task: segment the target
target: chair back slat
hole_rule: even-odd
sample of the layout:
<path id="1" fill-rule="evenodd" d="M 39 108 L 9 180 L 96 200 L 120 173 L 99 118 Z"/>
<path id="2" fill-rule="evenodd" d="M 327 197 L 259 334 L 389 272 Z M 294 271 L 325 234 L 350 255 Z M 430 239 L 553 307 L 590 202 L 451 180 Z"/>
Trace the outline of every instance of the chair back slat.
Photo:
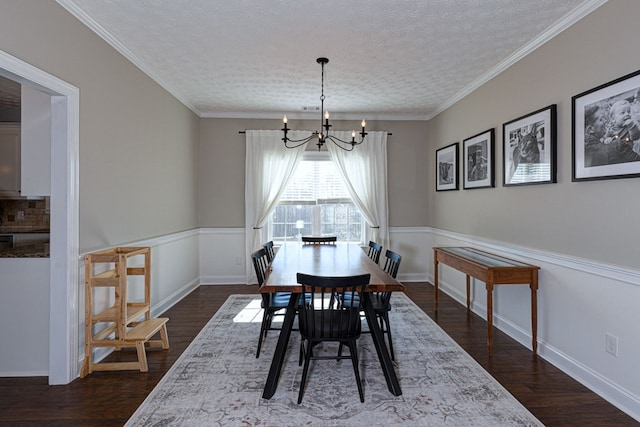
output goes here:
<path id="1" fill-rule="evenodd" d="M 385 254 L 386 260 L 385 259 L 384 271 L 388 273 L 391 277 L 396 278 L 402 257 L 397 253 L 390 250 L 387 250 Z"/>
<path id="2" fill-rule="evenodd" d="M 301 239 L 303 243 L 308 244 L 336 244 L 337 240 L 337 236 L 302 236 Z"/>
<path id="3" fill-rule="evenodd" d="M 264 282 L 267 269 L 269 263 L 266 250 L 264 248 L 258 250 L 251 254 L 251 256 L 254 268 L 258 281 L 258 285 L 261 287 Z"/>
<path id="4" fill-rule="evenodd" d="M 372 259 L 378 265 L 379 261 L 382 249 L 382 245 L 376 242 L 371 241 L 369 242 L 368 255 L 370 259 Z"/>
<path id="5" fill-rule="evenodd" d="M 266 242 L 268 243 L 263 244 L 263 249 L 265 249 L 268 261 L 270 263 L 272 262 L 274 257 L 275 257 L 275 252 L 274 245 L 273 241 Z"/>
<path id="6" fill-rule="evenodd" d="M 297 278 L 299 284 L 304 285 L 303 292 L 307 303 L 303 304 L 299 312 L 300 331 L 303 338 L 312 340 L 337 341 L 359 336 L 360 332 L 360 323 L 361 299 L 356 296 L 364 291 L 370 280 L 370 274 L 342 277 L 334 277 L 316 276 L 298 273 Z M 358 303 L 348 306 L 338 304 L 338 300 L 344 300 L 345 296 Z"/>

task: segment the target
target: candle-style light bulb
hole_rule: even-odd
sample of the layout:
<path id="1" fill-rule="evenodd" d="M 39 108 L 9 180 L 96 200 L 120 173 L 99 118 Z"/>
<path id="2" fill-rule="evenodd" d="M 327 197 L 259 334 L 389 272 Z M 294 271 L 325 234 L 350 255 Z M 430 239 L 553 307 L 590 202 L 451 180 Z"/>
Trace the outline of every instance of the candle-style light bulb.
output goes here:
<path id="1" fill-rule="evenodd" d="M 325 119 L 328 120 L 329 118 L 329 113 L 327 110 L 325 113 Z"/>
<path id="2" fill-rule="evenodd" d="M 285 114 L 283 118 L 283 122 L 285 125 L 288 121 L 287 117 L 286 116 Z"/>
<path id="3" fill-rule="evenodd" d="M 352 135 L 351 133 L 352 138 L 355 138 L 356 132 L 355 134 L 355 130 L 352 130 Z"/>
<path id="4" fill-rule="evenodd" d="M 363 119 L 361 123 L 362 128 L 365 128 L 366 124 L 366 121 Z"/>

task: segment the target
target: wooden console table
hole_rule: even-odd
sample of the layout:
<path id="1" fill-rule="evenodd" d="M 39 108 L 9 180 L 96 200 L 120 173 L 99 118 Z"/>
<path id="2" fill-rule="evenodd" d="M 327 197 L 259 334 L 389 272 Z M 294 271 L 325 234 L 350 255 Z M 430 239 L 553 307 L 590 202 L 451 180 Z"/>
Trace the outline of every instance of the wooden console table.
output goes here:
<path id="1" fill-rule="evenodd" d="M 438 264 L 442 263 L 466 274 L 466 287 L 467 309 L 470 310 L 470 276 L 485 282 L 487 294 L 488 354 L 492 356 L 493 292 L 494 285 L 507 284 L 528 284 L 531 290 L 532 347 L 533 354 L 537 354 L 537 305 L 538 271 L 540 267 L 523 263 L 468 247 L 434 247 L 434 294 L 435 309 L 438 309 Z"/>

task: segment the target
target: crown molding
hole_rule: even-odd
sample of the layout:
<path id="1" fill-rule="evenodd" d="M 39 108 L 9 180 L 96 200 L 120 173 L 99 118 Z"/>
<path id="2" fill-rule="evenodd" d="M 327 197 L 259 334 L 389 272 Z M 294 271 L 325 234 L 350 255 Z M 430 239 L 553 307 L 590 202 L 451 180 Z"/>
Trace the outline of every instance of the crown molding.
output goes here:
<path id="1" fill-rule="evenodd" d="M 158 84 L 198 116 L 201 115 L 200 111 L 191 103 L 186 99 L 173 87 L 169 84 L 159 75 L 144 61 L 130 50 L 117 38 L 86 13 L 71 0 L 55 0 L 59 4 L 82 23 L 95 33 L 122 55 L 136 66 Z"/>
<path id="2" fill-rule="evenodd" d="M 350 113 L 332 113 L 332 120 L 340 121 L 353 120 L 359 121 L 363 119 L 367 120 L 376 121 L 386 120 L 393 121 L 427 121 L 429 116 L 420 114 L 391 114 L 369 113 L 354 114 Z M 275 119 L 282 120 L 284 113 L 259 113 L 237 112 L 204 112 L 198 115 L 202 118 L 216 118 L 239 119 Z M 320 116 L 320 112 L 300 113 L 292 113 L 286 112 L 286 116 L 290 119 L 301 120 L 318 120 Z"/>
<path id="3" fill-rule="evenodd" d="M 583 4 L 569 13 L 537 37 L 509 56 L 446 101 L 430 114 L 367 114 L 369 120 L 412 121 L 428 121 L 467 96 L 487 82 L 501 73 L 557 35 L 607 2 L 609 0 L 586 0 Z M 105 41 L 193 112 L 201 118 L 271 119 L 279 119 L 283 115 L 274 113 L 222 112 L 213 112 L 201 111 L 181 95 L 179 91 L 165 81 L 147 64 L 139 57 L 132 52 L 119 40 L 79 7 L 71 0 L 57 0 L 55 1 Z M 312 113 L 300 113 L 286 114 L 293 119 L 312 119 L 317 118 L 317 112 Z M 363 115 L 345 114 L 335 119 L 344 120 L 361 120 Z"/>

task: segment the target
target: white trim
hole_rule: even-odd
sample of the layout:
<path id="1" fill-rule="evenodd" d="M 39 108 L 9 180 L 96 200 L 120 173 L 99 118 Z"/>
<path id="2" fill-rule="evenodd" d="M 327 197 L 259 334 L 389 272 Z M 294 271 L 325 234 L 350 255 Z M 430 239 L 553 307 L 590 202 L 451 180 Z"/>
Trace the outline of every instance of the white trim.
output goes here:
<path id="1" fill-rule="evenodd" d="M 504 71 L 568 28 L 607 2 L 609 0 L 588 0 L 565 16 L 537 37 L 529 42 L 466 86 L 460 91 L 447 100 L 434 111 L 426 120 L 430 120 L 437 115 L 461 100 Z"/>
<path id="2" fill-rule="evenodd" d="M 31 65 L 0 50 L 0 74 L 26 85 L 42 90 L 52 95 L 51 186 L 51 247 L 50 270 L 50 314 L 49 337 L 49 384 L 67 384 L 77 377 L 78 333 L 78 291 L 77 287 L 78 271 L 79 202 L 78 185 L 79 155 L 79 89 Z"/>
<path id="3" fill-rule="evenodd" d="M 454 104 L 464 98 L 487 82 L 507 69 L 548 41 L 593 11 L 607 2 L 607 0 L 587 0 L 537 37 L 499 63 L 439 106 L 430 114 L 393 114 L 389 113 L 367 114 L 367 120 L 412 121 L 428 121 Z M 228 112 L 201 111 L 184 97 L 177 88 L 167 82 L 143 60 L 129 49 L 116 37 L 86 13 L 71 0 L 55 0 L 65 9 L 161 86 L 201 118 L 271 119 L 282 119 L 282 114 L 276 113 Z M 318 112 L 308 113 L 301 112 L 297 113 L 286 113 L 290 119 L 314 119 L 318 117 Z M 362 115 L 346 113 L 340 116 L 336 116 L 335 120 L 362 120 Z"/>
<path id="4" fill-rule="evenodd" d="M 284 113 L 261 113 L 239 112 L 209 112 L 200 112 L 198 117 L 205 118 L 220 118 L 243 119 L 273 119 L 282 120 Z M 425 121 L 433 117 L 423 114 L 403 114 L 381 113 L 366 113 L 366 120 L 374 121 L 378 120 L 399 121 Z M 287 117 L 291 120 L 314 120 L 319 119 L 320 112 L 286 112 Z M 340 121 L 353 120 L 359 121 L 363 119 L 363 114 L 347 113 L 332 113 L 332 120 Z"/>
<path id="5" fill-rule="evenodd" d="M 624 283 L 634 286 L 640 285 L 640 271 L 550 252 L 528 248 L 438 229 L 430 229 L 430 235 L 456 241 L 453 245 L 467 244 L 482 249 L 505 254 L 514 259 L 522 258 L 526 262 L 539 262 L 553 268 L 567 269 L 600 277 L 606 282 L 611 281 Z M 544 341 L 544 337 L 538 336 L 538 355 L 552 364 L 635 419 L 640 421 L 640 397 L 573 357 Z M 495 311 L 493 325 L 527 348 L 531 349 L 531 334 Z M 466 305 L 466 295 L 462 288 L 446 282 L 440 277 L 439 288 L 463 305 Z M 486 320 L 486 307 L 481 298 L 473 298 L 471 310 Z M 431 271 L 429 281 L 433 284 L 433 271 Z M 471 279 L 474 289 L 476 279 Z"/>
<path id="6" fill-rule="evenodd" d="M 144 246 L 155 247 L 181 240 L 201 234 L 201 229 L 194 229 L 183 231 L 165 235 L 153 237 L 145 239 L 118 244 L 117 246 Z M 100 247 L 89 250 L 79 254 L 78 259 L 80 262 L 84 262 L 84 257 L 86 254 L 109 249 L 113 247 L 113 245 L 105 247 Z"/>
<path id="7" fill-rule="evenodd" d="M 55 1 L 110 45 L 168 92 L 196 114 L 200 116 L 199 110 L 185 98 L 181 94 L 176 88 L 169 84 L 144 61 L 125 46 L 118 38 L 113 35 L 80 8 L 72 0 L 57 0 Z"/>
<path id="8" fill-rule="evenodd" d="M 538 250 L 479 238 L 453 232 L 443 230 L 431 229 L 431 234 L 461 241 L 489 250 L 509 253 L 509 254 L 558 266 L 630 284 L 640 286 L 640 270 L 637 270 L 598 262 L 586 259 L 545 251 Z"/>
<path id="9" fill-rule="evenodd" d="M 430 233 L 434 230 L 429 227 L 399 227 L 390 227 L 389 229 L 390 233 L 397 234 L 426 234 Z"/>
<path id="10" fill-rule="evenodd" d="M 209 276 L 211 275 L 200 276 L 200 285 L 245 285 L 249 286 L 246 275 L 226 275 L 228 276 L 221 275 Z"/>
<path id="11" fill-rule="evenodd" d="M 242 234 L 244 237 L 245 231 L 244 227 L 228 228 L 204 227 L 198 229 L 199 233 L 204 235 L 208 234 L 219 235 L 223 234 L 224 235 L 233 235 Z"/>

